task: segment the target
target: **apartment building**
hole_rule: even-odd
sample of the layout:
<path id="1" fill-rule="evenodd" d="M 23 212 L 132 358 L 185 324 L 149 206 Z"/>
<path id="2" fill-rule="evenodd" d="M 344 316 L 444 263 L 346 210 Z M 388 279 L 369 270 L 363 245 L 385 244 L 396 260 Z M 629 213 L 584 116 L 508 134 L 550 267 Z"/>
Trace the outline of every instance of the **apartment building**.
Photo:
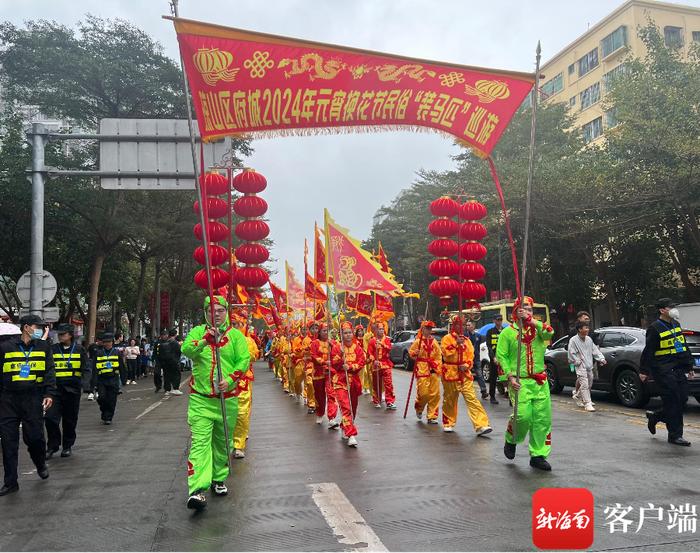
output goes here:
<path id="1" fill-rule="evenodd" d="M 659 27 L 668 46 L 680 48 L 686 53 L 690 44 L 700 42 L 700 8 L 649 0 L 628 0 L 541 66 L 545 76 L 540 86 L 542 102 L 565 102 L 576 119 L 576 124 L 582 128 L 585 142 L 600 140 L 605 130 L 616 124 L 614 111 L 603 111 L 602 102 L 614 78 L 624 71 L 624 59 L 630 54 L 636 57 L 644 57 L 646 50 L 637 33 L 638 28 L 646 26 L 650 19 Z"/>

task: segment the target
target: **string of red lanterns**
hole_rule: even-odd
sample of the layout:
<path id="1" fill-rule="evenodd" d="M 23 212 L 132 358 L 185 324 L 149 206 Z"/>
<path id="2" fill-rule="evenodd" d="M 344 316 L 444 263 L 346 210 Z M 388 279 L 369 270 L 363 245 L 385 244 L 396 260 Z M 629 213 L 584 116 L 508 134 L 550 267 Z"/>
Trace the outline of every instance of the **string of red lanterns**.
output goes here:
<path id="1" fill-rule="evenodd" d="M 460 257 L 463 261 L 459 268 L 460 276 L 462 280 L 460 292 L 461 300 L 467 302 L 462 306 L 468 309 L 480 309 L 479 301 L 486 295 L 486 288 L 484 284 L 478 281 L 483 280 L 486 274 L 486 269 L 479 261 L 485 257 L 487 250 L 480 242 L 487 236 L 487 228 L 477 221 L 484 219 L 487 214 L 486 206 L 475 200 L 469 200 L 459 207 L 459 219 L 467 221 L 460 226 L 460 238 L 466 241 L 460 247 Z"/>
<path id="2" fill-rule="evenodd" d="M 460 283 L 452 277 L 458 274 L 459 266 L 457 262 L 450 258 L 458 252 L 458 243 L 450 238 L 460 231 L 459 224 L 453 219 L 459 212 L 460 204 L 448 196 L 443 196 L 430 203 L 430 213 L 436 217 L 428 226 L 429 233 L 437 238 L 428 245 L 428 251 L 437 258 L 430 263 L 428 267 L 429 272 L 438 278 L 429 284 L 429 291 L 440 298 L 440 304 L 446 308 L 451 302 L 453 297 L 460 293 Z"/>

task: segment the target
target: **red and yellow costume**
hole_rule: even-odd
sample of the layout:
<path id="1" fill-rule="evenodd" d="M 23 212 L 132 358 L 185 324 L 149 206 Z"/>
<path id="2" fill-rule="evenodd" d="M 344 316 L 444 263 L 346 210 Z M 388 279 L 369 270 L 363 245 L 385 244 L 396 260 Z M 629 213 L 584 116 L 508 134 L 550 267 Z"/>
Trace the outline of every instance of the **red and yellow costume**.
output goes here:
<path id="1" fill-rule="evenodd" d="M 357 429 L 354 423 L 357 413 L 358 399 L 362 392 L 360 374 L 365 366 L 365 355 L 361 346 L 354 339 L 350 346 L 343 344 L 334 343 L 332 352 L 331 379 L 336 400 L 341 411 L 341 427 L 346 438 L 357 435 Z M 347 324 L 352 330 L 350 323 L 343 323 L 343 328 Z M 346 379 L 346 369 L 348 382 Z"/>
<path id="2" fill-rule="evenodd" d="M 294 336 L 291 342 L 291 358 L 292 370 L 290 376 L 290 391 L 294 396 L 301 397 L 302 393 L 304 377 L 304 370 L 305 366 L 303 350 L 303 338 L 295 331 Z"/>
<path id="3" fill-rule="evenodd" d="M 381 338 L 375 336 L 370 339 L 368 346 L 368 356 L 370 360 L 372 371 L 372 402 L 376 405 L 381 405 L 383 388 L 385 400 L 388 407 L 395 404 L 395 399 L 392 374 L 393 364 L 390 359 L 391 341 L 386 335 Z"/>
<path id="4" fill-rule="evenodd" d="M 314 394 L 316 405 L 316 417 L 322 417 L 327 409 L 327 415 L 329 422 L 337 417 L 337 405 L 329 374 L 330 366 L 330 348 L 332 343 L 329 339 L 323 340 L 317 338 L 312 341 L 310 348 L 310 352 L 313 365 L 313 376 Z M 325 323 L 321 323 L 321 327 L 326 326 Z"/>
<path id="5" fill-rule="evenodd" d="M 370 338 L 366 338 L 367 334 L 363 326 L 358 324 L 354 330 L 355 340 L 363 349 L 366 359 L 366 364 L 364 368 L 361 372 L 362 389 L 363 393 L 370 393 L 372 384 L 371 368 L 368 353 L 368 346 Z M 357 337 L 361 330 L 362 336 Z"/>
<path id="6" fill-rule="evenodd" d="M 289 368 L 291 361 L 291 345 L 288 337 L 284 334 L 280 334 L 278 341 L 278 353 L 280 361 L 279 368 L 279 378 L 281 378 L 282 386 L 285 392 L 289 393 L 289 381 L 288 377 L 289 373 Z"/>
<path id="7" fill-rule="evenodd" d="M 312 332 L 312 327 L 318 328 L 318 324 L 314 321 L 309 323 L 309 331 L 302 341 L 302 348 L 304 360 L 304 385 L 306 396 L 307 405 L 309 409 L 315 409 L 316 405 L 314 390 L 314 379 L 313 381 L 314 366 L 311 355 L 311 344 L 318 336 L 317 330 Z"/>
<path id="8" fill-rule="evenodd" d="M 440 380 L 442 357 L 440 346 L 432 336 L 423 336 L 423 327 L 434 327 L 434 322 L 426 321 L 421 325 L 421 330 L 409 350 L 409 355 L 414 361 L 414 370 L 416 381 L 416 399 L 414 405 L 417 416 L 421 416 L 427 404 L 427 412 L 428 420 L 437 422 L 440 399 Z"/>
<path id="9" fill-rule="evenodd" d="M 244 332 L 250 356 L 250 363 L 248 369 L 242 378 L 238 382 L 238 416 L 234 430 L 233 437 L 233 442 L 235 450 L 244 450 L 249 432 L 252 407 L 252 395 L 254 378 L 253 363 L 259 358 L 259 350 L 257 345 L 253 338 Z M 246 331 L 247 319 L 244 313 L 234 313 L 232 319 L 237 328 L 243 331 Z"/>
<path id="10" fill-rule="evenodd" d="M 444 430 L 449 431 L 457 424 L 458 408 L 458 401 L 460 394 L 464 399 L 467 406 L 468 413 L 474 428 L 478 432 L 489 426 L 488 416 L 474 390 L 472 370 L 474 355 L 474 350 L 471 340 L 463 335 L 463 329 L 462 320 L 456 316 L 452 323 L 451 332 L 442 338 L 441 347 L 443 359 L 441 375 L 443 386 L 443 398 L 442 419 Z"/>

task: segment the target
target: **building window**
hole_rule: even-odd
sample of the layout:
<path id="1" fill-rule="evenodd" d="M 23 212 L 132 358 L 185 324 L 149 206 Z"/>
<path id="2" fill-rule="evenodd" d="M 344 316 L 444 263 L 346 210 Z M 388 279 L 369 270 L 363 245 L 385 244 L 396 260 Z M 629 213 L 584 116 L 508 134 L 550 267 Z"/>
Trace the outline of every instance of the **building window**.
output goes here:
<path id="1" fill-rule="evenodd" d="M 700 42 L 700 31 L 693 31 L 692 34 L 692 38 L 693 42 Z"/>
<path id="2" fill-rule="evenodd" d="M 541 88 L 541 95 L 542 99 L 546 99 L 562 91 L 563 89 L 563 73 L 560 73 L 545 83 Z"/>
<path id="3" fill-rule="evenodd" d="M 596 83 L 587 88 L 582 92 L 580 94 L 580 99 L 581 111 L 586 109 L 600 100 L 600 83 L 596 81 Z"/>
<path id="4" fill-rule="evenodd" d="M 568 66 L 568 75 L 570 75 L 574 74 L 575 70 L 575 64 L 572 64 Z"/>
<path id="5" fill-rule="evenodd" d="M 572 107 L 576 105 L 576 96 L 572 96 L 569 100 L 569 106 Z"/>
<path id="6" fill-rule="evenodd" d="M 602 117 L 599 117 L 586 124 L 582 126 L 584 142 L 589 143 L 597 138 L 602 135 L 603 130 L 602 121 Z"/>
<path id="7" fill-rule="evenodd" d="M 619 122 L 617 118 L 617 109 L 613 108 L 605 112 L 605 127 L 610 128 L 615 127 Z"/>
<path id="8" fill-rule="evenodd" d="M 578 73 L 579 77 L 584 75 L 599 65 L 598 54 L 598 50 L 599 49 L 595 48 L 577 61 L 578 67 Z"/>
<path id="9" fill-rule="evenodd" d="M 679 27 L 669 26 L 664 26 L 664 37 L 666 46 L 670 48 L 677 48 L 683 46 L 683 29 Z"/>
<path id="10" fill-rule="evenodd" d="M 627 37 L 626 26 L 623 25 L 619 27 L 614 31 L 602 39 L 601 44 L 601 53 L 603 58 L 604 58 L 623 47 L 627 45 Z"/>
<path id="11" fill-rule="evenodd" d="M 603 75 L 603 83 L 605 93 L 610 92 L 616 81 L 625 73 L 626 69 L 625 64 L 620 64 L 608 72 Z"/>

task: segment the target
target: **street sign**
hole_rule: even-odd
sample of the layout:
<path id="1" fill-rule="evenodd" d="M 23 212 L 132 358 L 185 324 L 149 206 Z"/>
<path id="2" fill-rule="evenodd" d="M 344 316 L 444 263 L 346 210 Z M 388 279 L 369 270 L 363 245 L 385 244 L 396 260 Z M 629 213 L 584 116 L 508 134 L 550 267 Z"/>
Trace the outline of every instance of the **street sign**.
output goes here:
<path id="1" fill-rule="evenodd" d="M 59 315 L 60 315 L 58 307 L 43 307 L 42 312 L 39 316 L 45 321 L 43 322 L 52 323 L 59 321 Z M 20 308 L 20 317 L 30 314 L 29 308 L 24 308 Z"/>
<path id="2" fill-rule="evenodd" d="M 55 298 L 57 291 L 57 282 L 54 276 L 49 271 L 43 271 L 42 290 L 42 306 L 45 307 Z M 31 274 L 29 270 L 21 276 L 17 282 L 17 294 L 21 302 L 23 307 L 29 307 L 30 299 L 30 288 Z"/>
<path id="3" fill-rule="evenodd" d="M 181 190 L 194 189 L 193 166 L 188 124 L 186 119 L 138 119 L 106 118 L 100 120 L 98 139 L 100 143 L 100 173 L 110 173 L 110 177 L 101 176 L 101 186 L 105 189 L 134 189 Z M 223 165 L 231 148 L 231 139 L 227 138 L 221 141 L 204 144 L 204 167 Z M 196 140 L 200 140 L 197 125 L 194 125 Z M 200 148 L 197 143 L 196 152 L 199 167 Z"/>

